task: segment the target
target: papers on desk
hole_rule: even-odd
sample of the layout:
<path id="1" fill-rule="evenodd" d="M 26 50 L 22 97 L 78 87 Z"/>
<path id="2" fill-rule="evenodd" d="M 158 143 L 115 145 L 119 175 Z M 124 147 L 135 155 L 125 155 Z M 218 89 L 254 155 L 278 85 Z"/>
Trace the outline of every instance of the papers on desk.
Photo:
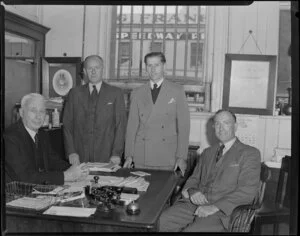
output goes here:
<path id="1" fill-rule="evenodd" d="M 97 208 L 88 208 L 70 207 L 57 206 L 53 206 L 51 207 L 42 214 L 51 215 L 65 216 L 80 217 L 88 217 L 95 213 L 96 209 Z"/>
<path id="2" fill-rule="evenodd" d="M 58 187 L 49 192 L 42 192 L 37 190 L 33 188 L 33 190 L 32 194 L 43 195 L 56 195 L 60 192 L 66 188 L 62 186 L 58 186 Z"/>
<path id="3" fill-rule="evenodd" d="M 126 178 L 125 179 L 116 185 L 114 186 L 123 186 L 128 187 L 135 188 L 139 191 L 147 191 L 147 189 L 150 183 L 147 181 L 142 177 L 135 177 L 131 176 Z"/>
<path id="4" fill-rule="evenodd" d="M 121 200 L 125 202 L 125 205 L 127 205 L 133 201 L 137 200 L 139 198 L 139 194 L 133 194 L 121 193 L 120 197 L 120 201 Z"/>
<path id="5" fill-rule="evenodd" d="M 145 176 L 151 175 L 151 174 L 141 171 L 135 171 L 133 172 L 129 172 L 132 174 L 137 175 L 142 177 Z"/>
<path id="6" fill-rule="evenodd" d="M 89 162 L 84 164 L 82 168 L 88 168 L 90 172 L 91 171 L 95 171 L 110 172 L 115 172 L 122 167 L 119 166 L 119 165 L 111 163 L 112 162 L 107 163 L 93 162 Z"/>
<path id="7" fill-rule="evenodd" d="M 5 204 L 8 206 L 18 208 L 22 208 L 36 210 L 41 210 L 45 209 L 51 205 L 55 203 L 56 199 L 55 197 L 47 196 L 41 196 L 39 197 L 34 198 L 28 197 L 23 197 L 12 201 Z"/>

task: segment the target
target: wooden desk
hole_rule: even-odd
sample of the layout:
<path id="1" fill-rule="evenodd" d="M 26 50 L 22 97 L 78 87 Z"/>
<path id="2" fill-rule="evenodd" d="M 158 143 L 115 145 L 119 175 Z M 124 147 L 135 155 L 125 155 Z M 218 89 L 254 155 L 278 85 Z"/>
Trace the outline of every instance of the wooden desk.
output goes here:
<path id="1" fill-rule="evenodd" d="M 43 215 L 40 213 L 34 213 L 22 211 L 12 211 L 7 209 L 6 214 L 6 220 L 7 232 L 11 233 L 14 232 L 121 232 L 150 231 L 157 231 L 158 225 L 158 219 L 164 207 L 171 195 L 178 181 L 179 177 L 170 171 L 164 171 L 144 170 L 152 175 L 144 178 L 150 182 L 147 192 L 142 192 L 138 201 L 140 206 L 141 211 L 139 215 L 132 216 L 127 214 L 124 207 L 118 206 L 110 212 L 102 212 L 98 210 L 95 215 L 89 218 L 66 217 Z M 121 169 L 111 175 L 126 177 L 130 175 L 130 169 Z M 108 175 L 105 173 L 101 173 L 101 175 Z"/>

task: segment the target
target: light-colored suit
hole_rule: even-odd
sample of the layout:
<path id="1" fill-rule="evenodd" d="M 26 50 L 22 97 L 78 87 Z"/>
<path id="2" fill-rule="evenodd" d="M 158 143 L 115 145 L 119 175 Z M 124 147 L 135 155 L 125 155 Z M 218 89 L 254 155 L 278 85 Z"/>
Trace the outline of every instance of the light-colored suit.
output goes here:
<path id="1" fill-rule="evenodd" d="M 172 169 L 175 164 L 176 158 L 186 159 L 188 150 L 190 125 L 190 116 L 184 90 L 182 86 L 164 79 L 158 96 L 154 105 L 151 94 L 150 82 L 132 91 L 131 98 L 130 110 L 127 127 L 125 147 L 125 156 L 132 156 L 136 167 L 168 169 Z"/>
<path id="2" fill-rule="evenodd" d="M 214 204 L 220 211 L 212 215 L 205 218 L 196 218 L 197 223 L 195 222 L 187 228 L 187 231 L 216 231 L 223 228 L 227 229 L 231 213 L 236 206 L 251 203 L 258 191 L 260 174 L 260 164 L 261 160 L 259 151 L 255 148 L 242 143 L 237 139 L 230 149 L 224 155 L 217 163 L 215 159 L 219 144 L 213 146 L 204 150 L 200 157 L 199 161 L 196 166 L 193 173 L 184 186 L 183 190 L 190 188 L 195 188 L 202 192 L 208 201 L 208 205 Z M 191 203 L 187 198 L 178 202 L 162 214 L 160 221 L 161 227 L 161 231 L 175 231 L 187 225 L 189 221 L 193 222 L 194 218 L 193 214 L 197 207 Z M 186 218 L 182 212 L 183 209 L 186 211 Z M 188 220 L 186 223 L 184 219 Z"/>

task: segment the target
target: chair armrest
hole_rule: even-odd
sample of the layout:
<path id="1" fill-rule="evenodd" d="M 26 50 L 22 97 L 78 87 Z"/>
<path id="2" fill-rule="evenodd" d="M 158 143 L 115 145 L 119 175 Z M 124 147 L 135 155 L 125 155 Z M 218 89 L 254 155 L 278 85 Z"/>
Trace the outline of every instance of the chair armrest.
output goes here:
<path id="1" fill-rule="evenodd" d="M 229 232 L 249 232 L 250 230 L 251 224 L 254 218 L 256 210 L 259 208 L 257 205 L 249 204 L 245 205 L 241 205 L 236 207 L 233 211 L 230 217 L 230 219 L 228 229 Z"/>

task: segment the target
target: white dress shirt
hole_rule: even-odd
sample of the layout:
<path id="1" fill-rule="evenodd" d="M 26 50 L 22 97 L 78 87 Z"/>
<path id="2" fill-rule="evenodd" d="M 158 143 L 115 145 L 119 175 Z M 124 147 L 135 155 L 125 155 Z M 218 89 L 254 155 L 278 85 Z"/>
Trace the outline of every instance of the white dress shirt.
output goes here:
<path id="1" fill-rule="evenodd" d="M 93 91 L 93 86 L 96 85 L 97 92 L 98 94 L 101 88 L 102 82 L 103 81 L 100 82 L 96 84 L 89 83 L 89 90 L 91 95 Z"/>

